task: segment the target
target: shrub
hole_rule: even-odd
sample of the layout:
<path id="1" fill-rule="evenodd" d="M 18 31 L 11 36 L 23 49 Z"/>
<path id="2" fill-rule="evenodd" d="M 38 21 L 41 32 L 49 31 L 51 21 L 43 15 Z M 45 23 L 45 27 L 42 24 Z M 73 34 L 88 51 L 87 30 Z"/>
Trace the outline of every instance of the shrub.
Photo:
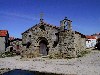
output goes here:
<path id="1" fill-rule="evenodd" d="M 2 53 L 0 54 L 0 58 L 9 57 L 15 56 L 17 54 L 12 52 L 6 51 L 8 52 Z"/>

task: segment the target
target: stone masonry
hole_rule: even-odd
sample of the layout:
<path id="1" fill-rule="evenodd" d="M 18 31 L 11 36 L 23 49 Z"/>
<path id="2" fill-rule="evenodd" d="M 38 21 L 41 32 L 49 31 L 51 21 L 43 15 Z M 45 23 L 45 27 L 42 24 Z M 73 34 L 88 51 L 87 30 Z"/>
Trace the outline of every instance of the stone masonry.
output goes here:
<path id="1" fill-rule="evenodd" d="M 22 43 L 24 47 L 26 47 L 27 50 L 31 50 L 33 52 L 35 51 L 40 52 L 38 53 L 44 56 L 49 55 L 51 53 L 59 52 L 66 55 L 66 57 L 68 56 L 73 57 L 77 57 L 77 56 L 81 51 L 85 50 L 85 35 L 82 34 L 76 31 L 74 31 L 73 32 L 71 23 L 72 21 L 67 19 L 66 17 L 64 20 L 60 21 L 60 27 L 58 27 L 48 24 L 43 21 L 43 19 L 40 19 L 40 23 L 30 28 L 24 32 L 22 34 Z"/>
<path id="2" fill-rule="evenodd" d="M 8 42 L 9 34 L 7 30 L 0 30 L 0 53 L 1 53 L 5 52 L 7 47 L 8 47 Z"/>

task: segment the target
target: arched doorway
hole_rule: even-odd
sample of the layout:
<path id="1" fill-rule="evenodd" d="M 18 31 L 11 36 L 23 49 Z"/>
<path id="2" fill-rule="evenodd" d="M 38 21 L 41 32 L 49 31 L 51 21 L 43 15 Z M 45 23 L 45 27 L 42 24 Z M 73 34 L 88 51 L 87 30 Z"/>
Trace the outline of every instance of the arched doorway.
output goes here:
<path id="1" fill-rule="evenodd" d="M 40 43 L 39 41 L 40 49 L 40 54 L 42 54 L 44 56 L 48 55 L 48 52 L 49 50 L 47 46 L 48 44 L 47 40 L 43 38 L 44 39 L 41 39 Z"/>

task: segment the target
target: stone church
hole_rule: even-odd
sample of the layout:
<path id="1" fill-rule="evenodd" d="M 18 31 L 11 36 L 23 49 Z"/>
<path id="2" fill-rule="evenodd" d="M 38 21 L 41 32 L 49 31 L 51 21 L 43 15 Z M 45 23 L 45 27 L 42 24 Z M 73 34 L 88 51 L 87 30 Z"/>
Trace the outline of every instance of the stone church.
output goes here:
<path id="1" fill-rule="evenodd" d="M 22 33 L 22 42 L 23 46 L 26 46 L 26 48 L 31 48 L 31 50 L 36 51 L 36 50 L 41 54 L 44 56 L 51 54 L 49 53 L 60 52 L 68 56 L 75 57 L 77 57 L 81 51 L 85 50 L 86 47 L 85 42 L 86 44 L 86 39 L 85 35 L 82 34 L 76 31 L 74 31 L 73 32 L 71 23 L 72 21 L 68 19 L 67 18 L 66 16 L 65 19 L 64 19 L 60 21 L 60 25 L 59 27 L 49 24 L 43 21 L 45 20 L 41 19 L 40 18 L 40 22 L 27 30 L 26 31 Z"/>

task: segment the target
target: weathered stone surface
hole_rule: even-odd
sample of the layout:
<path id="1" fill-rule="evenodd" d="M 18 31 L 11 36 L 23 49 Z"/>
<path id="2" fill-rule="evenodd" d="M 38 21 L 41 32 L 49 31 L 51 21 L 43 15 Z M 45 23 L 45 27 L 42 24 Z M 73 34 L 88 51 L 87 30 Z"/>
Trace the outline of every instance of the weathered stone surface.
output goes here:
<path id="1" fill-rule="evenodd" d="M 85 50 L 85 37 L 82 36 L 85 36 L 80 33 L 75 31 L 72 31 L 71 26 L 72 28 L 71 23 L 71 21 L 67 19 L 65 19 L 60 22 L 62 22 L 60 26 L 61 27 L 56 27 L 51 25 L 44 22 L 40 22 L 40 23 L 34 26 L 23 33 L 22 34 L 22 43 L 24 44 L 28 44 L 26 43 L 31 42 L 30 49 L 30 51 L 28 48 L 26 52 L 28 53 L 29 51 L 29 54 L 33 52 L 34 57 L 38 56 L 38 54 L 41 54 L 41 49 L 42 51 L 42 55 L 46 54 L 44 53 L 54 56 L 52 55 L 56 55 L 59 54 L 56 57 L 64 57 L 64 58 L 68 56 L 69 57 L 77 57 L 78 54 L 83 50 Z M 66 23 L 64 22 L 67 22 L 68 26 L 67 24 L 67 29 L 65 29 Z M 62 56 L 59 56 L 59 55 L 60 54 Z M 27 55 L 26 53 L 25 55 Z"/>

